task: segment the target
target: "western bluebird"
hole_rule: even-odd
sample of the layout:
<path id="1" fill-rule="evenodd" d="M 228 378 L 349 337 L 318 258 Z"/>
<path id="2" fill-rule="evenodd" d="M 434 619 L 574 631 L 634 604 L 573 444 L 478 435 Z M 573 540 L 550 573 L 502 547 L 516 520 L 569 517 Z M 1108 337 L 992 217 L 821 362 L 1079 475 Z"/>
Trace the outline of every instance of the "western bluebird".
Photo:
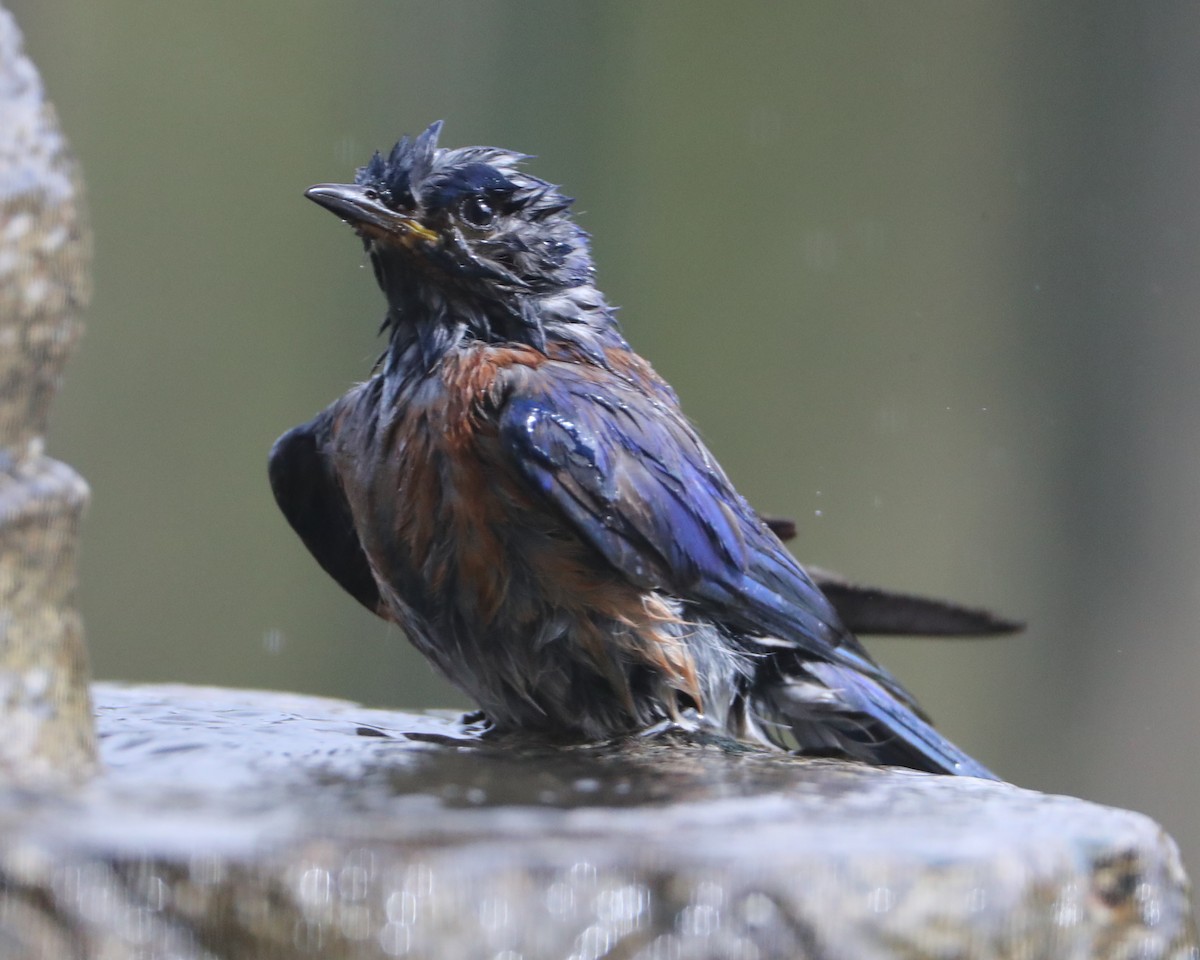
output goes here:
<path id="1" fill-rule="evenodd" d="M 667 722 L 698 727 L 757 744 L 974 777 L 994 776 L 933 729 L 910 694 L 870 657 L 814 582 L 732 485 L 681 411 L 674 391 L 629 347 L 595 281 L 587 237 L 569 215 L 570 198 L 521 169 L 522 155 L 491 147 L 438 148 L 436 124 L 360 168 L 354 184 L 314 185 L 306 195 L 350 224 L 362 239 L 387 302 L 387 347 L 371 378 L 277 441 L 270 456 L 270 482 L 283 513 L 322 567 L 363 605 L 397 625 L 440 672 L 476 701 L 497 729 L 530 729 L 565 738 L 608 738 Z"/>

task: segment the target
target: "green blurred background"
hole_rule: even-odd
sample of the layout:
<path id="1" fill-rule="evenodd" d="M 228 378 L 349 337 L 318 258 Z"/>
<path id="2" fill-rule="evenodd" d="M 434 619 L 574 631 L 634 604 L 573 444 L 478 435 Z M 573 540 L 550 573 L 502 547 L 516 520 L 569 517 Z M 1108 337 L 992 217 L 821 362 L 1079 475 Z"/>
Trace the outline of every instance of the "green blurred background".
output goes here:
<path id="1" fill-rule="evenodd" d="M 80 468 L 95 490 L 86 530 L 81 599 L 99 677 L 287 688 L 404 707 L 463 704 L 390 629 L 368 617 L 317 569 L 275 510 L 264 475 L 270 442 L 368 374 L 382 302 L 351 233 L 301 196 L 310 183 L 349 177 L 372 150 L 445 117 L 445 144 L 495 143 L 538 155 L 533 172 L 566 185 L 594 239 L 601 280 L 632 341 L 679 390 L 686 408 L 743 491 L 760 509 L 800 519 L 799 556 L 862 580 L 985 604 L 1030 621 L 1024 637 L 990 642 L 880 642 L 874 648 L 916 692 L 955 740 L 1018 784 L 1136 808 L 1160 818 L 1200 865 L 1197 624 L 1200 605 L 1200 269 L 1200 8 L 1190 4 L 913 2 L 863 3 L 396 2 L 149 4 L 111 0 L 11 2 L 86 171 L 97 243 L 95 304 L 55 414 L 50 451 Z"/>

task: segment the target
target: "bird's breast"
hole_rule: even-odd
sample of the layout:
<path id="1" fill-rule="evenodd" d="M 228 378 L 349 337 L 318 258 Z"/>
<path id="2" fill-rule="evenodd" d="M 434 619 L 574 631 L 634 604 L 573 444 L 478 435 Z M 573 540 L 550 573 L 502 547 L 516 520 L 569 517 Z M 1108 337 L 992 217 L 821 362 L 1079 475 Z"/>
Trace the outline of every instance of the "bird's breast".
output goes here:
<path id="1" fill-rule="evenodd" d="M 365 384 L 338 426 L 338 460 L 360 537 L 382 587 L 422 614 L 443 613 L 450 605 L 471 618 L 486 621 L 495 617 L 507 594 L 511 569 L 511 532 L 526 501 L 501 461 L 494 413 L 502 398 L 509 372 L 538 365 L 546 357 L 528 348 L 479 345 L 452 351 L 433 372 L 406 377 L 398 390 L 389 391 L 383 382 Z"/>

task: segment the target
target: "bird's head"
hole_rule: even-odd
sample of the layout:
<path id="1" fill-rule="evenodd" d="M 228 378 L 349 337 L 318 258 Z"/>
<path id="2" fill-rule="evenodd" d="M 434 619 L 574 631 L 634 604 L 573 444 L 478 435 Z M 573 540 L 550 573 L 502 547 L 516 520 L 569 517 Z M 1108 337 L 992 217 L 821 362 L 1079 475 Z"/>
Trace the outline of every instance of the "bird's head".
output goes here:
<path id="1" fill-rule="evenodd" d="M 586 233 L 569 217 L 570 200 L 553 185 L 523 172 L 518 166 L 527 156 L 492 147 L 438 148 L 440 121 L 414 139 L 402 138 L 386 156 L 378 152 L 358 172 L 354 184 L 318 184 L 305 194 L 352 226 L 363 241 L 390 307 L 387 325 L 396 330 L 404 326 L 455 328 L 462 334 L 483 339 L 518 341 L 544 348 L 545 322 L 553 322 L 559 301 L 603 304 L 591 286 L 593 273 Z"/>

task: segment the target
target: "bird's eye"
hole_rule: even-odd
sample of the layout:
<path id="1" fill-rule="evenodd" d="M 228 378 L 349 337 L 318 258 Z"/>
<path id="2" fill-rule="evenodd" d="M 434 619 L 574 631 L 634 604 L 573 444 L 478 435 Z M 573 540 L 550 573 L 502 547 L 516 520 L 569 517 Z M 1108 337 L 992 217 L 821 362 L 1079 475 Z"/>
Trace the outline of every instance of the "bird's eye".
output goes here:
<path id="1" fill-rule="evenodd" d="M 368 200 L 374 201 L 379 199 L 379 195 L 376 190 L 368 188 L 363 193 L 364 198 Z"/>
<path id="2" fill-rule="evenodd" d="M 470 195 L 463 200 L 459 208 L 459 213 L 462 219 L 473 226 L 482 228 L 490 225 L 495 218 L 495 211 L 486 199 L 478 195 Z"/>

